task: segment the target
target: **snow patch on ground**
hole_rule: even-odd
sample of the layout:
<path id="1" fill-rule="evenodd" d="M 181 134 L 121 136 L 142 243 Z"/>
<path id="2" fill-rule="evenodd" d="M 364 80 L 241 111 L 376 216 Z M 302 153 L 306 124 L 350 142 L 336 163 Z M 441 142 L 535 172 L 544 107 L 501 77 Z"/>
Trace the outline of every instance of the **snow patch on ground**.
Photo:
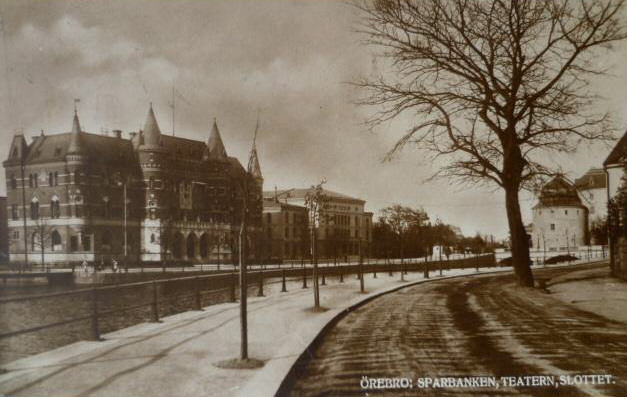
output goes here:
<path id="1" fill-rule="evenodd" d="M 627 323 L 627 289 L 627 282 L 609 275 L 609 270 L 606 266 L 564 275 L 551 279 L 548 284 L 551 296 L 579 309 L 590 312 L 610 320 Z"/>

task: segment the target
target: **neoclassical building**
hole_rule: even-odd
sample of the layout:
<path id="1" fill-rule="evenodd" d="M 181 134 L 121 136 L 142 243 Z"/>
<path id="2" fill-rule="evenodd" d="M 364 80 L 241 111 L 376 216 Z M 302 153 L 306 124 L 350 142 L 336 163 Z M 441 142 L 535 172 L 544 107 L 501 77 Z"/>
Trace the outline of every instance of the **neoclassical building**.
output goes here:
<path id="1" fill-rule="evenodd" d="M 320 257 L 328 259 L 335 258 L 342 259 L 346 257 L 357 258 L 360 253 L 364 256 L 370 256 L 370 248 L 372 244 L 372 219 L 373 213 L 364 210 L 367 201 L 323 188 L 323 193 L 327 199 L 325 214 L 321 220 L 317 238 Z M 313 189 L 295 189 L 268 191 L 264 192 L 264 200 L 266 204 L 266 213 L 269 209 L 268 203 L 277 202 L 304 207 L 307 196 Z M 264 219 L 264 227 L 269 222 Z"/>
<path id="2" fill-rule="evenodd" d="M 22 134 L 13 137 L 8 158 L 4 163 L 7 185 L 7 205 L 9 221 L 10 260 L 15 262 L 52 263 L 110 260 L 151 262 L 164 260 L 198 262 L 230 261 L 235 254 L 243 209 L 247 207 L 251 238 L 261 231 L 262 197 L 263 180 L 254 142 L 247 170 L 236 158 L 228 156 L 215 120 L 206 142 L 162 134 L 151 106 L 143 129 L 124 138 L 121 131 L 115 130 L 110 134 L 96 134 L 83 131 L 75 111 L 71 132 L 52 135 L 41 134 L 28 144 Z"/>
<path id="3" fill-rule="evenodd" d="M 589 239 L 588 232 L 588 209 L 582 202 L 574 185 L 559 174 L 542 187 L 539 197 L 538 202 L 533 208 L 533 221 L 531 231 L 531 245 L 533 250 L 544 251 L 575 251 L 579 246 L 586 245 Z"/>

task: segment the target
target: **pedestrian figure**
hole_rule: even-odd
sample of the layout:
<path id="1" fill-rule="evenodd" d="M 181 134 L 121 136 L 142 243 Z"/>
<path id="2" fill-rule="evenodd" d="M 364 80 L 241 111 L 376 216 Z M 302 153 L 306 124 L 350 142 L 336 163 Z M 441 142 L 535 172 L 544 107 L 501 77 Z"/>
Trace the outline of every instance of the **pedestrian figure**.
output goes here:
<path id="1" fill-rule="evenodd" d="M 118 264 L 117 260 L 113 260 L 113 272 L 116 273 L 117 273 L 118 269 Z"/>
<path id="2" fill-rule="evenodd" d="M 83 260 L 82 265 L 81 263 L 83 270 L 84 273 L 88 273 L 87 262 L 86 260 Z"/>

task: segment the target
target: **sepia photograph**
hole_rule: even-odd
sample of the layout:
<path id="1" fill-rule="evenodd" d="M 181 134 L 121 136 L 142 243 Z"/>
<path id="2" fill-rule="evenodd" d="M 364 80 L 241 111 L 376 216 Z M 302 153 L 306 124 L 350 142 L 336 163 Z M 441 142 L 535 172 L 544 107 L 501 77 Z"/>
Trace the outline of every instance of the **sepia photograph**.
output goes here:
<path id="1" fill-rule="evenodd" d="M 430 396 L 627 397 L 627 0 L 0 0 L 0 248 L 0 397 L 205 397 Z"/>

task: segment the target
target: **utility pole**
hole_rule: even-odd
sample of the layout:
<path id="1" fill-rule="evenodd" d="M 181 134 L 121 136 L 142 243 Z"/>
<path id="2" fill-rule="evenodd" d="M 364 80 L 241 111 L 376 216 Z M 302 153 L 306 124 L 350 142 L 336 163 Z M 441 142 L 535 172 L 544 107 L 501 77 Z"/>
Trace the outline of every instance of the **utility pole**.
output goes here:
<path id="1" fill-rule="evenodd" d="M 27 215 L 26 204 L 25 169 L 25 165 L 24 160 L 25 154 L 23 151 L 24 148 L 22 146 L 21 159 L 21 172 L 22 194 L 23 220 L 24 256 L 24 265 L 20 271 L 24 270 L 28 264 L 28 253 L 27 222 Z"/>

